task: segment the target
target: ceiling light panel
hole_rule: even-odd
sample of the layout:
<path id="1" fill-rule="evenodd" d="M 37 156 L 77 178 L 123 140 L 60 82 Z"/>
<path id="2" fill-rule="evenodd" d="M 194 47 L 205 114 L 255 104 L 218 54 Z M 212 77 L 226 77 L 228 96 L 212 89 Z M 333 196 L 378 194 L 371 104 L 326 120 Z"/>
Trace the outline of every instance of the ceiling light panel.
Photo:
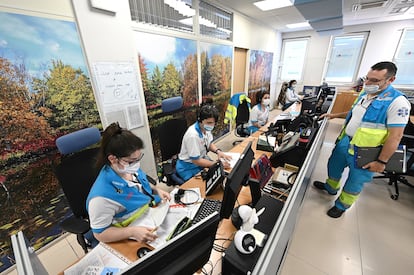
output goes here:
<path id="1" fill-rule="evenodd" d="M 285 7 L 291 6 L 294 4 L 289 0 L 266 0 L 262 1 L 254 2 L 253 4 L 263 11 L 265 11 L 277 9 Z"/>

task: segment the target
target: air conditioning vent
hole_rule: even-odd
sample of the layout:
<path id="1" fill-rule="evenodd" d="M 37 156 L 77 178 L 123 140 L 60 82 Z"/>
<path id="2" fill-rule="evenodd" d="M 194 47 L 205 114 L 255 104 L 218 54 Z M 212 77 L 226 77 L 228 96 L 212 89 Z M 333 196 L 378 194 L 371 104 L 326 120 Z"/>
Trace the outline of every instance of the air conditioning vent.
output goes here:
<path id="1" fill-rule="evenodd" d="M 374 8 L 378 8 L 385 7 L 388 2 L 388 0 L 382 0 L 380 1 L 374 1 L 362 3 L 358 3 L 353 5 L 352 7 L 352 11 L 356 12 L 356 11 L 369 9 Z"/>

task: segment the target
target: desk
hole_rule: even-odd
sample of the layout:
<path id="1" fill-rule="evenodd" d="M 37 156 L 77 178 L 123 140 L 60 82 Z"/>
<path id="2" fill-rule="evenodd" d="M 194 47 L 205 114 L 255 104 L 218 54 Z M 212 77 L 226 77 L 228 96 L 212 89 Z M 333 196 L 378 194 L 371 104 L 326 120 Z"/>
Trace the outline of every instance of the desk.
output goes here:
<path id="1" fill-rule="evenodd" d="M 230 219 L 223 219 L 220 223 L 216 235 L 215 245 L 224 249 L 230 245 L 236 231 L 236 229 L 233 225 Z M 253 158 L 257 159 L 263 154 L 270 156 L 271 152 L 259 151 L 255 150 L 258 138 L 261 133 L 258 131 L 251 136 L 246 138 L 240 143 L 233 147 L 230 151 L 239 153 L 243 152 L 248 143 L 252 141 L 252 148 L 255 154 Z M 206 274 L 221 274 L 221 264 L 222 252 L 213 249 L 210 256 L 210 264 L 204 265 L 204 270 Z M 193 178 L 180 187 L 186 189 L 196 187 L 200 188 L 202 196 L 205 197 L 205 183 L 199 179 Z M 250 187 L 242 187 L 236 203 L 237 204 L 247 204 L 251 202 Z M 217 187 L 211 195 L 207 196 L 208 198 L 212 199 L 223 200 L 223 190 L 221 187 Z M 267 129 L 267 127 L 263 127 L 262 130 Z M 212 265 L 215 268 L 212 270 Z"/>
<path id="2" fill-rule="evenodd" d="M 314 160 L 319 154 L 319 150 L 325 135 L 327 120 L 325 119 L 322 123 L 304 162 L 295 180 L 294 185 L 276 222 L 271 232 L 254 269 L 252 274 L 276 274 L 283 260 L 288 241 L 293 231 L 296 220 L 297 213 L 302 203 L 312 170 L 316 162 Z M 143 244 L 129 240 L 125 240 L 120 242 L 110 243 L 108 245 L 122 254 L 131 261 L 137 261 L 136 251 Z M 227 248 L 231 242 L 226 239 L 233 239 L 233 235 L 236 230 L 229 219 L 224 219 L 221 222 L 217 232 L 217 239 L 225 239 L 220 241 L 216 240 L 216 244 Z M 270 152 L 256 150 L 257 138 L 262 132 L 258 131 L 251 136 L 244 139 L 243 141 L 232 148 L 231 152 L 242 152 L 249 141 L 252 141 L 252 148 L 255 153 L 255 160 L 263 154 L 270 156 Z M 198 187 L 203 197 L 205 197 L 205 183 L 199 178 L 193 178 L 180 187 L 185 189 L 194 187 Z M 217 251 L 213 250 L 211 254 L 210 259 L 214 264 L 219 263 L 214 266 L 213 274 L 221 273 L 221 261 L 222 253 Z M 243 187 L 238 198 L 238 203 L 243 204 L 248 204 L 251 200 L 249 187 Z M 223 192 L 222 188 L 217 188 L 208 198 L 222 200 Z M 209 275 L 212 266 L 207 264 L 205 270 Z M 294 104 L 294 109 L 300 108 L 300 104 Z M 267 125 L 261 128 L 267 131 Z"/>

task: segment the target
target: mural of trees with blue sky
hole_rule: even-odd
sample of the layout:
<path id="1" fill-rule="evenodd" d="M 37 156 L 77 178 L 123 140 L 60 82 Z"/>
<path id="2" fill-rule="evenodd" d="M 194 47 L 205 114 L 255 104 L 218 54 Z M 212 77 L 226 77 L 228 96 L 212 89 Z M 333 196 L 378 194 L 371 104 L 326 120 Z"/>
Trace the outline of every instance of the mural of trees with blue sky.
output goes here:
<path id="1" fill-rule="evenodd" d="M 14 64 L 24 63 L 27 71 L 32 77 L 42 77 L 45 71 L 45 67 L 49 65 L 49 60 L 61 60 L 64 64 L 69 64 L 74 68 L 80 68 L 84 74 L 88 74 L 79 39 L 74 22 L 48 19 L 24 15 L 0 12 L 0 56 L 7 59 Z"/>
<path id="2" fill-rule="evenodd" d="M 55 145 L 55 139 L 59 136 L 85 127 L 94 126 L 100 127 L 101 123 L 75 23 L 67 21 L 57 20 L 19 14 L 0 12 L 0 170 L 0 205 L 2 214 L 0 218 L 0 272 L 12 265 L 13 252 L 11 250 L 10 235 L 22 230 L 32 246 L 37 249 L 43 246 L 62 234 L 59 224 L 64 218 L 70 216 L 71 212 L 53 172 L 53 167 L 59 163 L 60 158 Z"/>

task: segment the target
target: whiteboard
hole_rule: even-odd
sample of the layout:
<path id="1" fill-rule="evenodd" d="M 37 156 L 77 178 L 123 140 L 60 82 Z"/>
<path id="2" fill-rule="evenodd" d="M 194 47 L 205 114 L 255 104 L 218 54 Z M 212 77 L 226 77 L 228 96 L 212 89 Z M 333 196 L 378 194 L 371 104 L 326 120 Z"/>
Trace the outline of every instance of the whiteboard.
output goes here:
<path id="1" fill-rule="evenodd" d="M 93 65 L 93 71 L 97 89 L 97 97 L 102 107 L 107 124 L 114 122 L 118 122 L 123 127 L 130 129 L 140 127 L 144 125 L 141 108 L 141 103 L 138 80 L 138 71 L 132 62 L 95 62 Z"/>

